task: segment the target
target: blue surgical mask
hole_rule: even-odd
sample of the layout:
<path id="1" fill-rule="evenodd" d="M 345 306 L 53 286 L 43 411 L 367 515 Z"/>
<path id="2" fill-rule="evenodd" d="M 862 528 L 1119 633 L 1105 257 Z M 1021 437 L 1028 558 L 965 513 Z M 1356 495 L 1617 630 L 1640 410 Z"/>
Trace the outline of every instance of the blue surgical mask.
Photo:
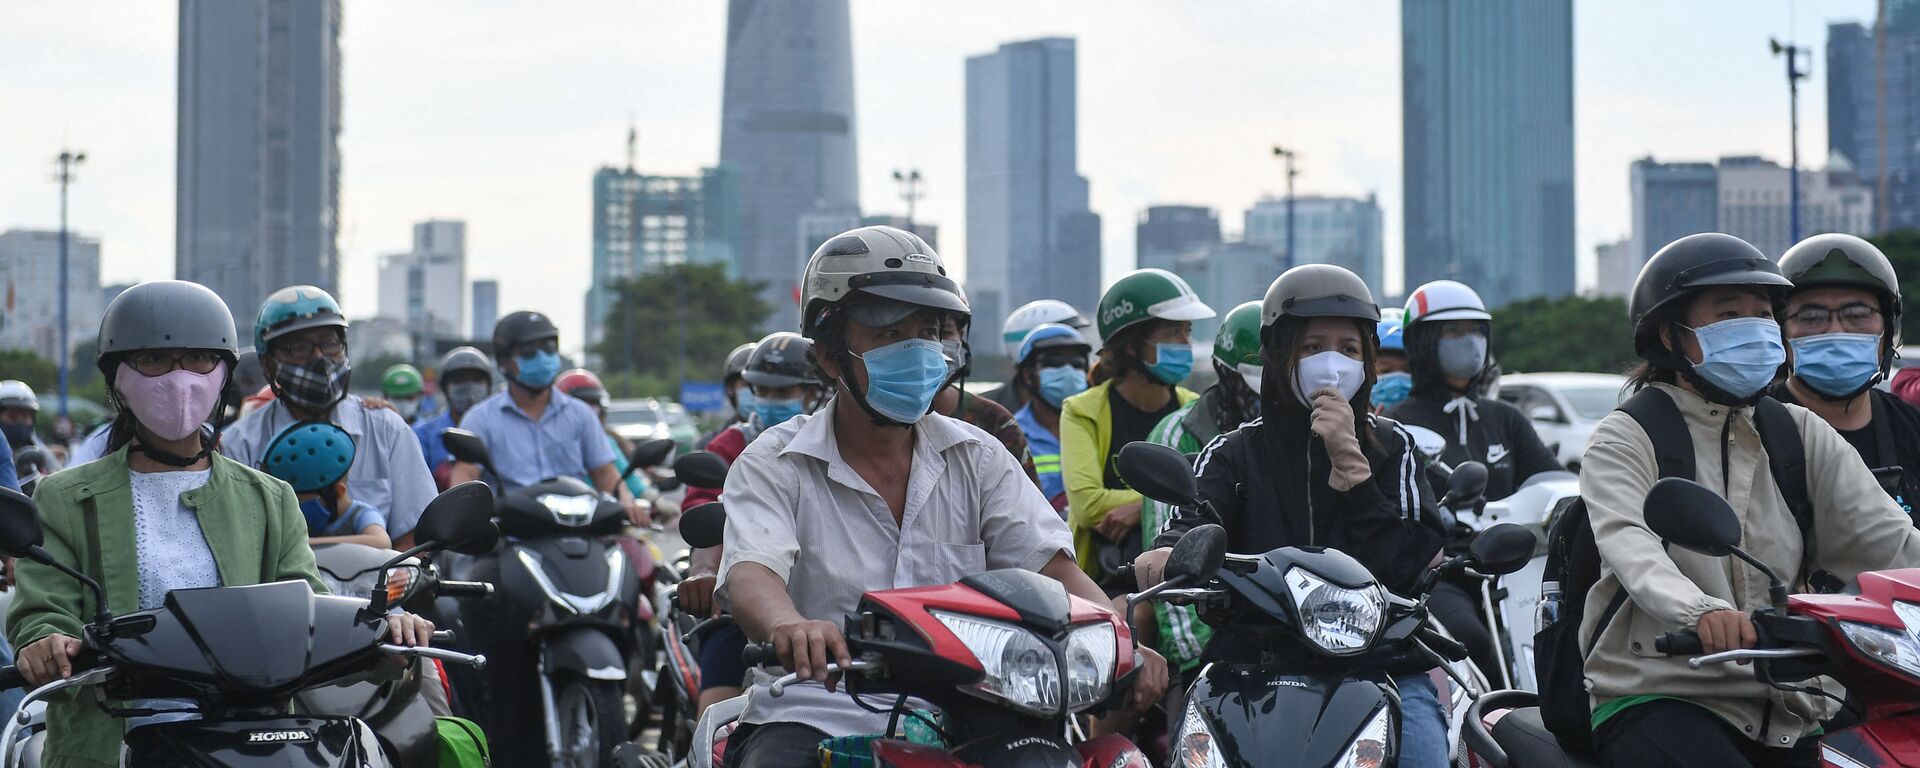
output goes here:
<path id="1" fill-rule="evenodd" d="M 736 393 L 735 398 L 736 402 L 735 411 L 743 421 L 747 415 L 755 412 L 757 399 L 749 387 L 741 387 Z"/>
<path id="2" fill-rule="evenodd" d="M 1148 367 L 1148 372 L 1156 379 L 1165 384 L 1172 385 L 1183 381 L 1192 371 L 1194 360 L 1192 344 L 1183 344 L 1160 343 L 1156 345 L 1157 353 L 1157 361 Z"/>
<path id="3" fill-rule="evenodd" d="M 1388 407 L 1396 405 L 1408 397 L 1412 387 L 1412 376 L 1406 372 L 1395 372 L 1380 375 L 1371 391 L 1371 403 L 1377 406 Z"/>
<path id="4" fill-rule="evenodd" d="M 515 378 L 519 383 L 531 389 L 539 390 L 550 386 L 557 377 L 560 369 L 560 359 L 556 352 L 538 351 L 531 355 L 518 356 L 518 372 Z"/>
<path id="5" fill-rule="evenodd" d="M 1778 324 L 1770 318 L 1748 317 L 1722 321 L 1692 330 L 1701 347 L 1702 361 L 1694 366 L 1695 372 L 1720 389 L 1737 398 L 1747 398 L 1768 386 L 1787 356 Z"/>
<path id="6" fill-rule="evenodd" d="M 317 497 L 300 502 L 300 508 L 307 525 L 309 531 L 315 531 L 324 530 L 333 519 L 333 513 L 322 498 Z"/>
<path id="7" fill-rule="evenodd" d="M 1060 408 L 1065 399 L 1081 392 L 1087 388 L 1087 375 L 1085 371 L 1070 365 L 1063 365 L 1054 367 L 1040 368 L 1038 374 L 1040 395 L 1045 402 L 1056 410 Z"/>
<path id="8" fill-rule="evenodd" d="M 761 422 L 761 427 L 768 428 L 781 424 L 805 412 L 802 399 L 797 398 L 782 400 L 756 400 L 753 407 Z"/>
<path id="9" fill-rule="evenodd" d="M 1878 334 L 1828 333 L 1792 339 L 1794 376 L 1822 395 L 1839 398 L 1854 395 L 1866 387 L 1880 371 L 1882 337 Z"/>
<path id="10" fill-rule="evenodd" d="M 939 341 L 909 338 L 856 356 L 864 361 L 868 378 L 865 399 L 869 407 L 884 417 L 902 424 L 914 424 L 926 414 L 939 390 L 946 384 L 948 373 L 946 357 Z"/>

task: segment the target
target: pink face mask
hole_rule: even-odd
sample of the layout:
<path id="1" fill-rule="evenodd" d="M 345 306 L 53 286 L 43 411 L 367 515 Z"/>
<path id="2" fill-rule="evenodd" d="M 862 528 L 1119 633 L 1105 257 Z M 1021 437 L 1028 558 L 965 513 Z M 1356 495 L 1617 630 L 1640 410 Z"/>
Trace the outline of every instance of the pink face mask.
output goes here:
<path id="1" fill-rule="evenodd" d="M 198 374 L 182 369 L 156 377 L 145 376 L 124 362 L 119 366 L 114 382 L 114 387 L 140 424 L 160 438 L 171 441 L 180 440 L 194 433 L 211 415 L 218 402 L 222 386 L 226 380 L 227 364 L 223 360 L 208 374 Z"/>

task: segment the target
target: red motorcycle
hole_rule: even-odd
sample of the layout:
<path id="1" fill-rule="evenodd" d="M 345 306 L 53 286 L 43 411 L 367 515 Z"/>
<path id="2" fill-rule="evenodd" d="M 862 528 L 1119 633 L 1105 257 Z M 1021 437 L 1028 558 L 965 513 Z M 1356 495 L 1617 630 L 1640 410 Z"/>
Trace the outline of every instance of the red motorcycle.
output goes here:
<path id="1" fill-rule="evenodd" d="M 1753 648 L 1703 655 L 1700 640 L 1693 632 L 1670 633 L 1656 638 L 1655 650 L 1670 656 L 1690 656 L 1689 667 L 1749 660 L 1760 680 L 1786 690 L 1801 690 L 1809 679 L 1824 676 L 1837 679 L 1860 705 L 1855 724 L 1828 731 L 1820 740 L 1823 765 L 1844 768 L 1920 765 L 1920 568 L 1860 574 L 1857 594 L 1789 594 L 1779 576 L 1739 548 L 1740 524 L 1734 512 L 1718 494 L 1689 480 L 1670 478 L 1659 481 L 1649 492 L 1644 516 L 1649 527 L 1669 543 L 1711 556 L 1740 558 L 1769 579 L 1772 607 L 1755 610 L 1753 616 L 1758 641 Z M 1541 723 L 1534 693 L 1502 690 L 1482 696 L 1469 710 L 1465 741 L 1480 764 L 1501 768 L 1593 765 L 1591 756 L 1566 753 Z"/>

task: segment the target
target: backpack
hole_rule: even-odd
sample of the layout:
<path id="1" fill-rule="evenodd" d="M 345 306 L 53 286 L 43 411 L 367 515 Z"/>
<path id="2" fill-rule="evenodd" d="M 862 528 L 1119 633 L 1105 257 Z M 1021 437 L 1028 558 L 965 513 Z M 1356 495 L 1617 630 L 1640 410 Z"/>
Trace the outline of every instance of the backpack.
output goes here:
<path id="1" fill-rule="evenodd" d="M 1584 684 L 1584 661 L 1628 597 L 1624 588 L 1615 593 L 1587 638 L 1578 636 L 1588 594 L 1599 580 L 1601 564 L 1584 500 L 1575 500 L 1549 524 L 1543 581 L 1558 581 L 1563 597 L 1559 620 L 1540 629 L 1535 636 L 1535 668 L 1542 721 L 1567 751 L 1586 753 L 1593 750 L 1591 702 Z M 1811 545 L 1813 513 L 1807 482 L 1805 452 L 1800 433 L 1785 405 L 1767 396 L 1754 405 L 1754 422 L 1768 457 L 1771 473 L 1805 540 L 1800 578 L 1806 577 L 1815 548 Z M 1669 394 L 1655 388 L 1645 388 L 1617 407 L 1638 422 L 1653 446 L 1660 478 L 1695 479 L 1694 446 L 1683 415 Z"/>
<path id="2" fill-rule="evenodd" d="M 486 736 L 479 726 L 471 721 L 460 717 L 443 716 L 434 718 L 439 742 L 438 768 L 487 768 L 491 765 L 489 748 Z"/>

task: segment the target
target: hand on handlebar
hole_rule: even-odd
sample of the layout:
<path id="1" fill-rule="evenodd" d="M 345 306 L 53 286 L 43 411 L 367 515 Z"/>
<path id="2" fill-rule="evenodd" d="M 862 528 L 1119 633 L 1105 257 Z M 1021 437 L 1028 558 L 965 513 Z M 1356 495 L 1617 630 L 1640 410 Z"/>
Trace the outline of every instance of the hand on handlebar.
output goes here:
<path id="1" fill-rule="evenodd" d="M 1713 654 L 1729 650 L 1753 648 L 1757 641 L 1757 633 L 1750 617 L 1745 613 L 1733 610 L 1714 610 L 1703 615 L 1698 619 L 1696 628 L 1704 653 Z"/>
<path id="2" fill-rule="evenodd" d="M 422 617 L 409 613 L 402 612 L 388 617 L 392 640 L 395 645 L 429 647 L 435 631 L 433 622 Z"/>
<path id="3" fill-rule="evenodd" d="M 775 625 L 769 632 L 771 642 L 782 666 L 795 674 L 801 679 L 824 683 L 830 692 L 834 690 L 837 680 L 828 675 L 827 664 L 836 663 L 844 667 L 851 664 L 850 653 L 840 629 L 829 621 L 797 620 Z"/>
<path id="4" fill-rule="evenodd" d="M 1166 659 L 1151 648 L 1141 646 L 1136 649 L 1141 666 L 1133 685 L 1130 698 L 1131 711 L 1142 712 L 1160 700 L 1168 685 L 1169 679 L 1169 667 Z"/>
<path id="5" fill-rule="evenodd" d="M 82 648 L 80 639 L 55 633 L 20 648 L 15 664 L 31 687 L 37 687 L 69 677 L 73 674 L 73 658 Z"/>
<path id="6" fill-rule="evenodd" d="M 676 586 L 676 593 L 681 607 L 688 615 L 705 618 L 717 615 L 713 597 L 717 579 L 715 575 L 710 573 L 702 573 L 688 577 Z"/>

